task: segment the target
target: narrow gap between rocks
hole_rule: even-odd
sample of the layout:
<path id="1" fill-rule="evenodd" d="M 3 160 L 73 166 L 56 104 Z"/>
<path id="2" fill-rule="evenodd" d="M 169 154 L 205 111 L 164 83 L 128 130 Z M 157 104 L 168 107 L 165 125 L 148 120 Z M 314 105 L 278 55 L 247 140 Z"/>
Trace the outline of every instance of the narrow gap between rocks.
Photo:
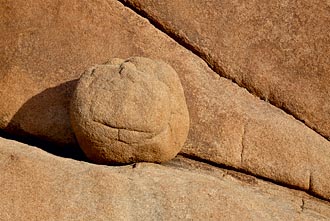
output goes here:
<path id="1" fill-rule="evenodd" d="M 183 153 L 179 153 L 178 155 L 195 161 L 200 162 L 219 168 L 227 170 L 231 170 L 240 173 L 248 175 L 256 178 L 257 179 L 283 187 L 294 190 L 302 191 L 306 193 L 311 196 L 323 201 L 330 202 L 330 199 L 325 198 L 317 194 L 312 191 L 303 189 L 299 187 L 285 183 L 275 180 L 262 176 L 258 175 L 246 170 L 239 168 L 232 167 L 224 164 L 216 163 L 212 161 L 196 156 Z"/>
<path id="2" fill-rule="evenodd" d="M 72 144 L 71 145 L 67 144 L 59 145 L 52 142 L 48 141 L 26 134 L 27 135 L 21 134 L 17 134 L 8 133 L 2 130 L 0 130 L 0 137 L 11 140 L 26 144 L 30 146 L 36 147 L 45 151 L 51 154 L 61 157 L 74 159 L 75 160 L 89 162 L 82 150 L 79 147 Z"/>
<path id="3" fill-rule="evenodd" d="M 235 80 L 226 75 L 222 67 L 220 66 L 207 55 L 206 53 L 199 50 L 189 43 L 189 41 L 183 37 L 177 35 L 170 30 L 164 25 L 151 16 L 145 11 L 142 9 L 138 8 L 132 3 L 126 0 L 118 0 L 123 6 L 131 10 L 138 15 L 148 20 L 154 27 L 160 31 L 165 34 L 180 45 L 186 49 L 190 51 L 204 61 L 209 67 L 212 70 L 220 76 L 227 79 L 231 81 L 240 87 L 246 89 L 249 93 L 270 104 L 275 107 L 280 109 L 286 113 L 286 114 L 290 115 L 302 123 L 307 127 L 311 129 L 319 135 L 328 141 L 330 141 L 330 139 L 320 133 L 317 129 L 306 124 L 304 120 L 300 119 L 292 112 L 286 108 L 277 106 L 274 102 L 265 99 L 261 97 L 256 95 L 249 87 L 245 87 L 244 83 L 242 84 L 237 83 Z"/>

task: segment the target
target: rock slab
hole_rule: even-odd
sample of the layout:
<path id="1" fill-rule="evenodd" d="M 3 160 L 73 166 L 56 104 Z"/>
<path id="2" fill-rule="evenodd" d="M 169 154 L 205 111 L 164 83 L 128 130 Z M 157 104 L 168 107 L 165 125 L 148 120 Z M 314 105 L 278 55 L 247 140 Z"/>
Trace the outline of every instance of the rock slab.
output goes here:
<path id="1" fill-rule="evenodd" d="M 63 221 L 84 220 L 184 220 L 316 220 L 330 220 L 330 207 L 329 203 L 318 200 L 302 192 L 288 189 L 239 173 L 235 173 L 207 165 L 180 157 L 163 165 L 144 163 L 119 167 L 113 167 L 91 164 L 57 157 L 49 154 L 37 148 L 13 141 L 0 138 L 0 220 L 11 221 L 20 221 L 41 220 L 50 221 L 59 220 Z"/>
<path id="2" fill-rule="evenodd" d="M 179 2 L 170 0 L 161 1 L 145 0 L 122 0 L 151 20 L 168 33 L 186 44 L 202 57 L 221 75 L 231 79 L 263 99 L 269 101 L 276 106 L 287 111 L 325 137 L 330 141 L 330 89 L 329 85 L 330 79 L 330 34 L 330 1 L 318 0 L 314 1 L 304 0 L 297 2 L 289 2 L 285 0 L 272 1 L 260 0 L 246 2 L 242 1 L 222 0 L 211 0 L 206 2 L 197 0 L 183 0 Z"/>

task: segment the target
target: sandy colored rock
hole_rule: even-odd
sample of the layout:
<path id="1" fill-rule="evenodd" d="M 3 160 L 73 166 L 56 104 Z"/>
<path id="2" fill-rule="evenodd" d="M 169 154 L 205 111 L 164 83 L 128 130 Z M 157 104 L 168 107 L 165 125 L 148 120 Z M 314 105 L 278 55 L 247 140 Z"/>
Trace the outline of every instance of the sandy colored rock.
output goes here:
<path id="1" fill-rule="evenodd" d="M 189 45 L 199 54 L 220 74 L 231 79 L 263 99 L 269 101 L 278 107 L 289 112 L 328 139 L 330 139 L 330 89 L 329 85 L 330 79 L 330 34 L 330 20 L 329 1 L 320 0 L 314 1 L 305 0 L 294 2 L 290 2 L 283 0 L 274 1 L 260 0 L 247 2 L 226 0 L 212 0 L 207 2 L 196 0 L 184 0 L 179 2 L 170 0 L 163 1 L 143 0 L 122 0 L 131 3 L 136 10 L 144 11 L 144 15 L 156 23 L 169 33 Z"/>
<path id="2" fill-rule="evenodd" d="M 12 141 L 0 138 L 0 214 L 1 220 L 29 221 L 34 220 L 60 220 L 64 221 L 73 220 L 234 220 L 242 219 L 249 220 L 330 220 L 330 207 L 329 203 L 321 201 L 301 192 L 274 185 L 243 174 L 231 172 L 186 159 L 181 157 L 164 165 L 144 163 L 120 167 L 113 167 L 97 165 L 56 157 L 37 148 Z"/>
<path id="3" fill-rule="evenodd" d="M 207 161 L 222 164 L 247 171 L 260 176 L 269 178 L 282 184 L 305 190 L 314 195 L 322 196 L 323 198 L 330 199 L 329 179 L 330 175 L 330 143 L 322 137 L 291 116 L 267 103 L 262 101 L 224 79 L 209 81 L 208 87 L 213 89 L 212 96 L 201 93 L 199 101 L 192 107 L 188 105 L 191 122 L 191 129 L 186 143 L 182 153 Z M 200 88 L 201 92 L 208 90 Z M 223 88 L 218 88 L 219 83 Z"/>
<path id="4" fill-rule="evenodd" d="M 188 138 L 182 153 L 195 158 L 244 170 L 250 173 L 270 179 L 282 184 L 305 190 L 311 194 L 330 199 L 329 186 L 330 168 L 330 145 L 328 141 L 283 111 L 257 98 L 244 89 L 221 77 L 210 69 L 206 63 L 151 25 L 147 20 L 140 17 L 117 1 L 61 1 L 57 4 L 53 1 L 25 1 L 8 1 L 1 5 L 0 40 L 1 53 L 0 66 L 0 127 L 12 133 L 21 135 L 23 131 L 37 138 L 51 141 L 57 144 L 74 144 L 75 142 L 69 119 L 69 105 L 77 80 L 82 72 L 91 65 L 104 63 L 110 57 L 121 57 L 142 56 L 162 60 L 171 65 L 178 74 L 184 89 L 191 122 Z M 306 102 L 312 102 L 310 97 L 305 96 Z M 321 104 L 326 107 L 328 102 Z M 322 82 L 328 82 L 321 77 Z"/>
<path id="5" fill-rule="evenodd" d="M 175 70 L 162 61 L 157 61 L 146 58 L 136 57 L 125 60 L 121 59 L 113 59 L 105 64 L 95 66 L 87 70 L 80 78 L 72 98 L 70 111 L 71 123 L 80 146 L 90 160 L 99 163 L 120 163 L 145 162 L 163 162 L 174 158 L 181 149 L 187 137 L 189 129 L 189 116 L 182 86 Z"/>

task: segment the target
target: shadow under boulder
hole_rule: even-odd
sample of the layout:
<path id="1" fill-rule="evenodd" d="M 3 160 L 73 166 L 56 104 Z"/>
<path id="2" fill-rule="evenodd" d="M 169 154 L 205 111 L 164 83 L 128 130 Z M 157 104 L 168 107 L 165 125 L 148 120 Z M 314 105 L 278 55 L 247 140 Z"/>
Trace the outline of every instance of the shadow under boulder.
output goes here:
<path id="1" fill-rule="evenodd" d="M 69 113 L 70 100 L 77 83 L 77 80 L 71 80 L 54 87 L 45 89 L 45 90 L 26 101 L 13 117 L 7 126 L 4 131 L 0 132 L 0 136 L 26 143 L 30 145 L 36 146 L 50 153 L 63 157 L 67 157 L 79 160 L 86 160 L 85 156 L 77 144 L 74 133 L 71 128 Z"/>

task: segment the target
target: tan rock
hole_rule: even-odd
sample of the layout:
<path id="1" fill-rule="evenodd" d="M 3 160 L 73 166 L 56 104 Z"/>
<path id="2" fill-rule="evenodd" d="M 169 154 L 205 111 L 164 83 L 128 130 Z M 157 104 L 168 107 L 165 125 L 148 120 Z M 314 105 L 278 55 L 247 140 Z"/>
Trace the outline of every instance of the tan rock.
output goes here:
<path id="1" fill-rule="evenodd" d="M 179 157 L 175 160 L 163 165 L 140 163 L 133 166 L 113 167 L 97 165 L 56 157 L 37 148 L 12 141 L 0 138 L 0 214 L 1 220 L 27 221 L 32 220 L 132 220 L 277 220 L 330 220 L 330 207 L 329 203 L 318 200 L 302 192 L 274 185 L 244 174 L 235 173 Z"/>
<path id="2" fill-rule="evenodd" d="M 287 185 L 291 185 L 330 200 L 329 186 L 330 146 L 328 141 L 281 110 L 255 97 L 242 88 L 219 76 L 209 68 L 207 64 L 151 25 L 147 20 L 140 17 L 117 1 L 60 1 L 58 5 L 53 1 L 28 1 L 18 0 L 0 4 L 0 33 L 1 58 L 0 63 L 0 127 L 13 133 L 19 134 L 23 131 L 37 138 L 42 138 L 60 144 L 74 144 L 75 140 L 69 121 L 69 105 L 76 82 L 83 70 L 94 64 L 105 62 L 108 58 L 117 57 L 143 56 L 162 60 L 171 65 L 179 75 L 185 94 L 191 121 L 189 135 L 182 152 L 190 157 L 194 157 L 214 163 L 227 165 Z M 313 99 L 305 98 L 308 102 Z M 328 102 L 324 102 L 325 108 Z"/>
<path id="3" fill-rule="evenodd" d="M 119 59 L 113 59 L 106 64 L 92 67 L 82 75 L 72 98 L 70 111 L 71 123 L 80 146 L 90 160 L 99 163 L 163 162 L 174 158 L 181 149 L 187 137 L 189 129 L 189 116 L 182 86 L 175 70 L 163 62 L 145 58 L 136 57 L 125 60 Z"/>
<path id="4" fill-rule="evenodd" d="M 196 0 L 184 0 L 179 2 L 170 0 L 163 1 L 141 0 L 122 0 L 131 3 L 136 10 L 143 11 L 145 15 L 169 33 L 189 45 L 199 54 L 220 74 L 231 79 L 263 99 L 269 101 L 278 107 L 287 111 L 330 140 L 330 89 L 329 85 L 330 79 L 330 43 L 330 30 L 329 1 L 318 0 L 314 1 L 304 0 L 290 3 L 284 0 L 274 1 L 261 0 L 245 2 L 226 0 L 212 0 L 207 2 Z"/>
<path id="5" fill-rule="evenodd" d="M 330 175 L 330 143 L 300 122 L 278 109 L 265 102 L 259 100 L 242 89 L 223 79 L 208 82 L 208 88 L 212 88 L 212 94 L 204 94 L 207 89 L 202 89 L 202 85 L 195 84 L 200 90 L 198 102 L 192 108 L 189 104 L 189 97 L 187 100 L 191 122 L 190 133 L 182 153 L 195 157 L 201 160 L 223 164 L 274 180 L 283 184 L 306 190 L 311 194 L 330 199 L 329 179 Z"/>

